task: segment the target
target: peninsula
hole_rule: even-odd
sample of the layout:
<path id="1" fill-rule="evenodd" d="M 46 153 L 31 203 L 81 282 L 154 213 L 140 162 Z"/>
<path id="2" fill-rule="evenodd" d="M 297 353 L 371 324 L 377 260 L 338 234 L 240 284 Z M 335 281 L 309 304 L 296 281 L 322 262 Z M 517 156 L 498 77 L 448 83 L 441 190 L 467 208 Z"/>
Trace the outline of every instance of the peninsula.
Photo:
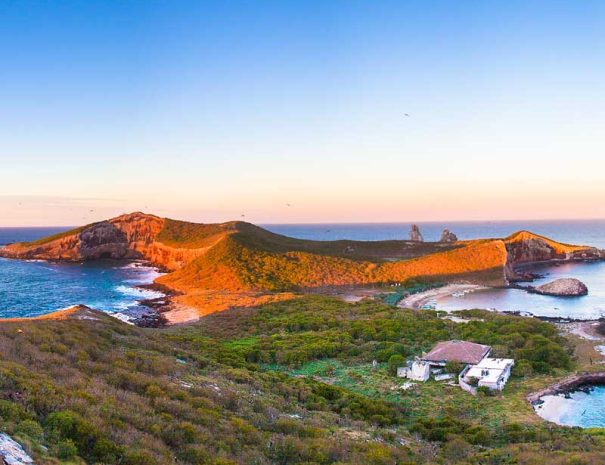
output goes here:
<path id="1" fill-rule="evenodd" d="M 518 232 L 506 238 L 462 241 L 424 242 L 405 240 L 375 241 L 315 241 L 296 239 L 276 234 L 249 223 L 236 221 L 219 224 L 200 224 L 174 220 L 137 212 L 88 225 L 33 242 L 12 244 L 0 250 L 0 256 L 17 259 L 38 259 L 64 261 L 85 261 L 105 258 L 118 259 L 144 259 L 166 271 L 155 283 L 171 292 L 165 317 L 168 323 L 180 323 L 196 319 L 201 316 L 234 307 L 250 307 L 269 302 L 289 299 L 298 293 L 312 292 L 321 293 L 337 288 L 401 284 L 414 280 L 429 283 L 463 283 L 490 286 L 505 286 L 524 277 L 516 271 L 519 265 L 549 261 L 595 260 L 604 258 L 603 252 L 593 247 L 563 244 L 527 231 Z"/>

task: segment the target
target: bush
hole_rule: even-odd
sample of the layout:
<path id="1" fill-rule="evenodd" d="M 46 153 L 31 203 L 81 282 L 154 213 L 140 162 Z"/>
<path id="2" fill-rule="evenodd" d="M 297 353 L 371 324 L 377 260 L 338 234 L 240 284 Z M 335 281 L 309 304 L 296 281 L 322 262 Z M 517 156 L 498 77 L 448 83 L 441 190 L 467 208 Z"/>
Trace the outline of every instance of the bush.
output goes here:
<path id="1" fill-rule="evenodd" d="M 389 358 L 388 362 L 388 366 L 389 372 L 392 376 L 397 374 L 397 370 L 398 368 L 406 365 L 406 361 L 404 357 L 400 355 L 393 355 Z"/>
<path id="2" fill-rule="evenodd" d="M 78 451 L 77 447 L 71 439 L 65 439 L 60 441 L 53 447 L 52 452 L 55 456 L 63 460 L 70 460 L 74 459 L 77 455 Z"/>
<path id="3" fill-rule="evenodd" d="M 446 363 L 445 370 L 448 373 L 456 375 L 460 374 L 460 372 L 464 369 L 464 365 L 462 363 L 451 361 L 450 361 Z"/>
<path id="4" fill-rule="evenodd" d="M 33 420 L 24 420 L 17 425 L 15 432 L 18 434 L 23 434 L 27 436 L 32 439 L 39 440 L 42 438 L 43 433 L 43 429 L 41 425 L 37 422 Z"/>

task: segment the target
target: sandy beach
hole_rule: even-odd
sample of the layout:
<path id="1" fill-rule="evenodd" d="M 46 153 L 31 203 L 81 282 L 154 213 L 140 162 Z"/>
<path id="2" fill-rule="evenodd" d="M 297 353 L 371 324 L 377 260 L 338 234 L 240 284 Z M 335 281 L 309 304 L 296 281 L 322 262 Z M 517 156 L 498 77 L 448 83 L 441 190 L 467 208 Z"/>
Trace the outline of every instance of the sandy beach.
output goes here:
<path id="1" fill-rule="evenodd" d="M 400 308 L 406 308 L 419 309 L 431 301 L 460 292 L 470 292 L 487 288 L 484 286 L 472 284 L 461 284 L 449 284 L 445 286 L 410 295 L 411 296 L 406 297 L 399 302 L 397 306 Z"/>
<path id="2" fill-rule="evenodd" d="M 535 412 L 541 417 L 546 420 L 557 424 L 562 425 L 561 419 L 563 415 L 567 413 L 570 405 L 562 395 L 547 395 L 541 398 L 542 403 L 534 405 Z"/>
<path id="3" fill-rule="evenodd" d="M 579 321 L 581 322 L 561 323 L 557 323 L 556 325 L 563 334 L 572 334 L 580 337 L 586 340 L 591 341 L 605 341 L 605 337 L 601 336 L 596 330 L 596 326 L 600 323 L 597 321 Z"/>

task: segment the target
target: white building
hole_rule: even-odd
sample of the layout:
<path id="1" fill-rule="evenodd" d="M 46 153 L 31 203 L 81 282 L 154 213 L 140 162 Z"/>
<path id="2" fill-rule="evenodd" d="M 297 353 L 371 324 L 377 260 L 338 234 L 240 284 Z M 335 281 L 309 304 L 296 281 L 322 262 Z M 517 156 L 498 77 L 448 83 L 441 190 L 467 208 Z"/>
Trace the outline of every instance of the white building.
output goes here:
<path id="1" fill-rule="evenodd" d="M 470 384 L 470 380 L 477 379 L 478 381 L 477 385 L 486 387 L 493 390 L 501 391 L 510 377 L 512 368 L 514 365 L 514 359 L 506 359 L 490 358 L 486 357 L 476 365 L 470 367 L 464 374 L 464 381 Z"/>
<path id="2" fill-rule="evenodd" d="M 397 376 L 399 377 L 411 379 L 411 380 L 424 382 L 428 380 L 430 376 L 431 372 L 431 368 L 429 363 L 422 361 L 415 361 L 408 367 L 402 367 L 398 368 L 397 372 Z"/>

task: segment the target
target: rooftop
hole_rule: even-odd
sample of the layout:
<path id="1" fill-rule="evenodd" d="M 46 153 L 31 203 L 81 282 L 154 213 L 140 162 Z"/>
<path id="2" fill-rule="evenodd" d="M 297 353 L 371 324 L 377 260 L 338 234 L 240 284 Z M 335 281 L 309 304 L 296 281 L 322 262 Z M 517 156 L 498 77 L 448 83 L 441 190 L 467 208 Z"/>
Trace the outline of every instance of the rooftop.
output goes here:
<path id="1" fill-rule="evenodd" d="M 496 383 L 502 374 L 509 366 L 514 364 L 514 359 L 503 359 L 485 358 L 477 365 L 472 367 L 465 375 L 466 378 L 477 378 L 489 383 Z"/>
<path id="2" fill-rule="evenodd" d="M 491 350 L 490 346 L 464 341 L 453 340 L 438 343 L 429 353 L 422 357 L 422 360 L 433 362 L 457 362 L 469 364 L 477 364 L 483 360 Z"/>

